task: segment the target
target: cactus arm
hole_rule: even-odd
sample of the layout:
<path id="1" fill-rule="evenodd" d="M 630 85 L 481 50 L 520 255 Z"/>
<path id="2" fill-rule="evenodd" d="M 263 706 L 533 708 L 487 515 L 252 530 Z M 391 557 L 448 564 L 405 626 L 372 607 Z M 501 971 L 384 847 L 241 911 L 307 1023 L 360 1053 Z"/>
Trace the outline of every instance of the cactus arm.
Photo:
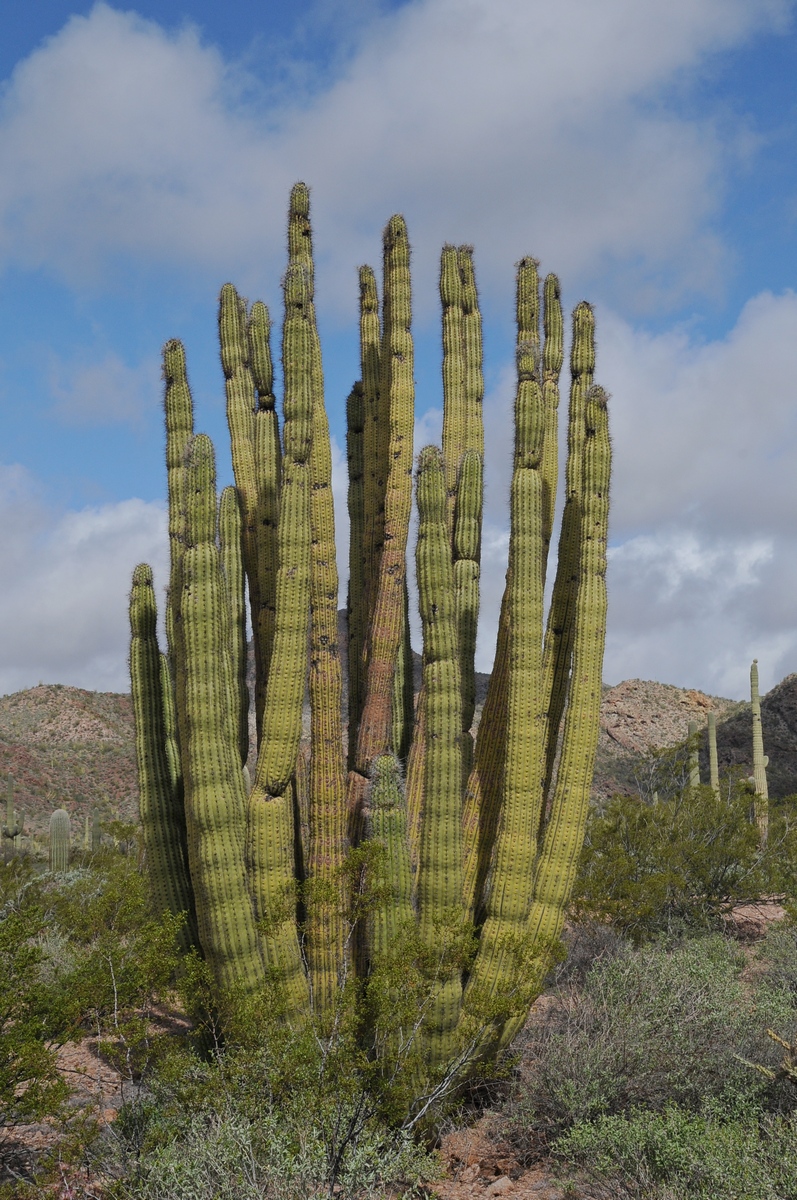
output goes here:
<path id="1" fill-rule="evenodd" d="M 524 928 L 530 899 L 529 887 L 536 851 L 542 789 L 541 767 L 543 742 L 544 702 L 542 691 L 541 637 L 543 620 L 542 463 L 544 416 L 536 359 L 527 340 L 518 346 L 518 379 L 515 409 L 515 451 L 510 503 L 511 517 L 509 564 L 509 667 L 507 683 L 507 724 L 501 820 L 496 839 L 491 890 L 487 898 L 486 917 L 473 976 L 474 988 L 489 993 L 499 992 L 512 973 L 511 948 Z"/>
<path id="2" fill-rule="evenodd" d="M 423 628 L 423 677 L 425 697 L 425 745 L 424 793 L 420 825 L 417 894 L 420 936 L 431 950 L 437 949 L 443 928 L 460 909 L 462 889 L 462 809 L 461 689 L 456 615 L 456 600 L 447 523 L 446 485 L 442 456 L 437 448 L 429 445 L 419 455 L 417 494 L 419 522 L 416 558 L 420 614 Z M 462 992 L 459 972 L 442 981 L 427 1020 L 429 1064 L 433 1069 L 445 1063 L 453 1050 L 452 1039 L 460 1012 Z"/>
<path id="3" fill-rule="evenodd" d="M 565 908 L 571 892 L 584 835 L 598 736 L 607 603 L 606 588 L 606 557 L 611 460 L 606 394 L 597 386 L 590 391 L 585 422 L 585 433 L 580 564 L 573 641 L 573 671 L 562 742 L 561 762 L 534 879 L 534 894 L 527 925 L 528 935 L 544 949 L 561 931 Z M 515 1032 L 511 1028 L 505 1031 L 507 1038 Z"/>
<path id="4" fill-rule="evenodd" d="M 378 901 L 370 918 L 369 947 L 372 960 L 377 963 L 395 948 L 397 938 L 414 918 L 412 899 L 413 884 L 408 845 L 406 804 L 402 789 L 400 764 L 394 755 L 385 755 L 377 758 L 373 764 L 368 803 L 368 839 L 384 847 L 385 854 L 383 871 L 386 895 Z"/>
<path id="5" fill-rule="evenodd" d="M 309 281 L 307 310 L 311 349 L 312 407 L 313 432 L 309 459 L 311 548 L 310 605 L 310 655 L 309 686 L 311 713 L 311 752 L 309 782 L 309 838 L 307 869 L 311 884 L 306 893 L 307 927 L 307 961 L 312 981 L 314 1010 L 321 1015 L 332 1010 L 345 955 L 343 872 L 347 818 L 345 773 L 341 752 L 343 734 L 341 712 L 342 680 L 337 628 L 338 592 L 330 435 L 324 399 L 321 353 L 314 311 L 312 241 L 307 186 L 297 183 L 292 192 L 289 219 L 289 247 L 291 263 L 305 270 Z"/>
<path id="6" fill-rule="evenodd" d="M 473 260 L 473 247 L 461 245 L 458 249 L 458 261 L 462 282 L 462 303 L 463 307 L 462 328 L 464 348 L 464 410 L 465 428 L 463 453 L 469 449 L 475 450 L 482 457 L 484 452 L 483 400 L 484 396 L 482 323 L 479 307 Z"/>
<path id="7" fill-rule="evenodd" d="M 466 423 L 465 410 L 465 380 L 464 307 L 463 284 L 457 248 L 446 243 L 441 254 L 439 289 L 442 306 L 443 340 L 443 357 L 442 370 L 444 403 L 442 445 L 446 476 L 448 530 L 453 533 L 457 478 L 460 460 L 465 448 Z"/>
<path id="8" fill-rule="evenodd" d="M 151 567 L 141 564 L 134 569 L 130 601 L 131 644 L 130 649 L 131 688 L 135 725 L 140 817 L 148 871 L 156 912 L 186 913 L 186 920 L 179 937 L 185 950 L 198 943 L 193 890 L 189 873 L 186 831 L 181 792 L 177 787 L 167 752 L 167 733 L 164 715 L 162 660 L 158 647 L 156 628 L 156 606 Z M 92 850 L 95 835 L 92 828 Z"/>
<path id="9" fill-rule="evenodd" d="M 547 568 L 548 549 L 551 540 L 558 482 L 558 433 L 559 379 L 563 361 L 563 322 L 559 281 L 555 274 L 548 274 L 545 279 L 543 293 L 544 297 L 543 318 L 545 337 L 543 351 L 542 376 L 545 423 L 542 470 L 543 480 L 543 537 Z"/>
<path id="10" fill-rule="evenodd" d="M 282 475 L 278 532 L 279 563 L 275 599 L 275 631 L 255 777 L 248 805 L 247 859 L 256 912 L 266 926 L 266 964 L 277 968 L 284 983 L 287 1002 L 296 1014 L 307 1012 L 309 993 L 295 925 L 294 808 L 290 783 L 296 769 L 307 668 L 307 647 L 309 631 L 311 546 L 310 483 L 310 455 L 313 411 L 309 282 L 306 267 L 290 265 L 284 281 L 285 319 L 283 330 L 283 358 L 285 382 Z"/>
<path id="11" fill-rule="evenodd" d="M 720 795 L 716 723 L 716 715 L 712 710 L 708 715 L 708 743 L 710 778 L 710 785 L 718 799 Z"/>
<path id="12" fill-rule="evenodd" d="M 571 379 L 568 430 L 568 451 L 566 469 L 565 502 L 560 533 L 557 567 L 546 629 L 544 649 L 544 693 L 549 698 L 545 738 L 546 744 L 544 795 L 549 794 L 569 681 L 572 652 L 572 635 L 579 571 L 581 515 L 579 509 L 579 497 L 581 492 L 586 403 L 589 390 L 592 385 L 595 361 L 594 314 L 589 303 L 580 302 L 573 312 L 573 338 L 571 350 Z"/>
<path id="13" fill-rule="evenodd" d="M 283 355 L 285 379 L 283 468 L 278 532 L 279 566 L 277 575 L 275 637 L 265 703 L 262 734 L 253 793 L 278 797 L 292 777 L 301 733 L 301 717 L 306 677 L 307 641 L 309 629 L 311 540 L 309 467 L 312 421 L 311 340 L 307 306 L 309 302 L 307 272 L 299 266 L 288 269 L 285 280 L 286 313 L 283 334 Z"/>
<path id="14" fill-rule="evenodd" d="M 457 619 L 462 689 L 462 730 L 467 739 L 466 744 L 472 746 L 469 732 L 474 719 L 475 705 L 475 655 L 479 608 L 479 589 L 483 479 L 482 456 L 476 448 L 468 448 L 464 453 L 458 477 L 453 546 L 454 550 L 454 582 L 457 601 Z M 471 752 L 467 751 L 467 770 L 469 773 Z"/>
<path id="15" fill-rule="evenodd" d="M 261 301 L 255 301 L 250 311 L 247 328 L 247 337 L 252 374 L 257 394 L 257 405 L 254 416 L 254 445 L 257 482 L 257 562 L 259 611 L 252 610 L 256 663 L 255 699 L 257 733 L 260 740 L 267 682 L 273 647 L 276 603 L 275 590 L 278 566 L 278 527 L 281 451 L 276 400 L 273 389 L 273 368 L 270 344 L 270 320 L 267 308 Z"/>
<path id="16" fill-rule="evenodd" d="M 750 672 L 752 720 L 753 774 L 755 791 L 754 806 L 754 814 L 759 833 L 759 838 L 762 845 L 766 845 L 768 837 L 768 787 L 766 773 L 767 760 L 764 754 L 757 660 L 752 661 Z"/>
<path id="17" fill-rule="evenodd" d="M 186 545 L 183 557 L 181 606 L 185 655 L 186 738 L 182 747 L 185 781 L 185 803 L 189 858 L 201 944 L 222 995 L 240 988 L 255 990 L 264 980 L 262 957 L 245 872 L 245 794 L 238 750 L 235 699 L 229 648 L 229 621 L 226 591 L 216 539 L 215 465 L 212 445 L 205 435 L 196 435 L 190 444 L 187 465 L 187 506 Z"/>
<path id="18" fill-rule="evenodd" d="M 219 509 L 219 529 L 222 566 L 226 585 L 230 622 L 230 656 L 237 712 L 236 728 L 241 766 L 246 764 L 249 745 L 249 693 L 246 681 L 246 661 L 247 655 L 246 632 L 245 584 L 242 556 L 242 527 L 239 494 L 236 488 L 228 487 L 222 491 Z"/>
<path id="19" fill-rule="evenodd" d="M 164 745 L 169 775 L 169 783 L 177 811 L 181 814 L 182 825 L 184 829 L 183 798 L 183 779 L 178 740 L 174 688 L 168 655 L 160 653 L 160 678 Z"/>
<path id="20" fill-rule="evenodd" d="M 365 408 L 362 382 L 357 381 L 347 399 L 347 445 L 348 483 L 347 501 L 350 530 L 349 555 L 349 580 L 347 600 L 348 652 L 348 765 L 351 770 L 356 741 L 356 732 L 362 700 L 362 658 L 365 634 L 364 523 L 364 488 L 365 468 L 364 445 Z"/>
<path id="21" fill-rule="evenodd" d="M 390 430 L 389 397 L 382 388 L 382 335 L 379 316 L 377 283 L 373 269 L 366 265 L 359 267 L 360 320 L 360 366 L 363 391 L 364 525 L 362 553 L 364 586 L 362 622 L 367 627 L 376 599 L 379 563 L 384 540 L 384 505 L 388 466 L 388 453 Z"/>
<path id="22" fill-rule="evenodd" d="M 391 747 L 393 678 L 404 631 L 404 591 L 406 572 L 406 553 L 412 493 L 412 472 L 414 393 L 408 238 L 404 218 L 395 215 L 386 226 L 384 244 L 385 271 L 382 364 L 382 388 L 389 402 L 390 420 L 389 469 L 385 494 L 384 546 L 381 554 L 376 599 L 368 636 L 366 693 L 358 736 L 355 769 L 350 775 L 349 808 L 355 816 L 361 809 L 372 761 Z"/>
<path id="23" fill-rule="evenodd" d="M 463 905 L 470 919 L 480 925 L 484 916 L 484 898 L 502 806 L 506 743 L 509 667 L 509 572 L 507 572 L 507 585 L 502 599 L 494 663 L 474 747 L 474 760 L 469 775 L 465 792 L 463 814 L 464 863 L 463 881 Z"/>

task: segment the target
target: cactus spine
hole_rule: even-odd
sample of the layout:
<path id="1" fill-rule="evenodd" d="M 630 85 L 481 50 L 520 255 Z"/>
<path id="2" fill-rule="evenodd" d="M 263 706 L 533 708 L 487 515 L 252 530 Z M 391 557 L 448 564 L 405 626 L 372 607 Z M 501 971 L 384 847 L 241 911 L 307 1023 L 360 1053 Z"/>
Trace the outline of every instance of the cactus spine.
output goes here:
<path id="1" fill-rule="evenodd" d="M 605 393 L 594 385 L 594 317 L 584 302 L 574 313 L 566 501 L 552 611 L 544 634 L 543 594 L 556 491 L 558 382 L 563 357 L 558 280 L 546 278 L 541 302 L 537 263 L 525 258 L 518 267 L 517 383 L 509 563 L 492 678 L 475 745 L 471 737 L 482 508 L 483 445 L 481 324 L 471 248 L 445 246 L 441 264 L 444 393 L 443 447 L 422 450 L 416 478 L 419 521 L 416 564 L 423 638 L 422 686 L 413 720 L 406 567 L 412 496 L 414 393 L 408 234 L 402 217 L 394 216 L 385 228 L 381 316 L 376 275 L 360 268 L 360 376 L 347 401 L 350 523 L 348 752 L 343 749 L 330 453 L 315 307 L 308 189 L 299 183 L 291 194 L 283 335 L 283 429 L 279 437 L 272 379 L 268 313 L 258 301 L 249 310 L 230 284 L 222 290 L 219 323 L 236 486 L 217 501 L 213 449 L 207 437 L 194 435 L 183 348 L 171 341 L 164 352 L 172 562 L 166 622 L 170 653 L 158 652 L 150 568 L 137 567 L 131 595 L 131 663 L 146 854 L 159 907 L 187 912 L 186 939 L 208 959 L 221 998 L 279 981 L 287 1019 L 326 1030 L 353 974 L 366 998 L 370 982 L 404 937 L 437 972 L 416 1031 L 416 1109 L 443 1079 L 459 1080 L 518 1031 L 560 930 L 583 834 L 597 738 L 606 602 L 605 577 L 610 457 Z M 257 764 L 250 793 L 244 782 L 243 595 L 246 578 L 256 647 Z M 356 880 L 345 864 L 359 844 L 382 882 L 361 918 Z M 309 756 L 301 744 L 302 704 L 308 682 L 311 705 Z M 369 1051 L 378 1055 L 402 1041 L 395 1030 Z"/>
<path id="2" fill-rule="evenodd" d="M 71 826 L 69 814 L 64 809 L 59 809 L 51 814 L 49 825 L 49 867 L 51 871 L 61 873 L 67 871 L 69 866 Z"/>
<path id="3" fill-rule="evenodd" d="M 766 771 L 768 760 L 764 753 L 757 660 L 752 661 L 750 672 L 752 719 L 753 773 L 755 797 L 754 802 L 754 815 L 762 845 L 766 845 L 768 837 L 768 789 Z"/>

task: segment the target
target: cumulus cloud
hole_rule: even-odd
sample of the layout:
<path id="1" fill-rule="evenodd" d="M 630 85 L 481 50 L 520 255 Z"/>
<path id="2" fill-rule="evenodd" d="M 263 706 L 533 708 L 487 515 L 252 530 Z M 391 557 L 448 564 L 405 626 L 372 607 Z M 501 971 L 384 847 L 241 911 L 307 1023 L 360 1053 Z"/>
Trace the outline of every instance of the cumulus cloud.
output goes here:
<path id="1" fill-rule="evenodd" d="M 0 109 L 0 255 L 6 262 L 47 267 L 80 284 L 125 255 L 141 261 L 238 273 L 244 285 L 281 262 L 285 198 L 292 179 L 304 176 L 315 185 L 318 243 L 329 248 L 319 267 L 319 280 L 354 291 L 351 264 L 372 253 L 379 222 L 399 206 L 406 211 L 421 261 L 433 260 L 443 239 L 476 241 L 487 286 L 523 252 L 534 251 L 566 273 L 590 276 L 609 260 L 670 270 L 686 287 L 716 276 L 723 254 L 704 222 L 716 202 L 725 154 L 709 124 L 685 120 L 661 103 L 661 89 L 712 53 L 737 45 L 756 32 L 784 26 L 791 0 L 675 0 L 664 7 L 653 0 L 566 0 L 555 6 L 518 0 L 420 0 L 373 19 L 336 81 L 311 96 L 262 107 L 238 73 L 189 26 L 174 33 L 100 3 L 86 16 L 76 16 L 15 69 Z"/>
<path id="2" fill-rule="evenodd" d="M 125 363 L 118 354 L 109 351 L 99 360 L 94 361 L 84 358 L 74 361 L 65 361 L 54 356 L 50 363 L 49 381 L 53 415 L 65 424 L 98 426 L 119 423 L 141 426 L 146 411 L 151 409 L 161 392 L 159 363 L 153 359 L 132 367 Z"/>
<path id="3" fill-rule="evenodd" d="M 0 467 L 0 556 L 4 565 L 2 591 L 0 595 L 0 691 L 7 693 L 43 682 L 59 682 L 96 690 L 128 691 L 127 658 L 127 597 L 133 568 L 139 561 L 150 561 L 160 587 L 168 580 L 166 516 L 164 506 L 133 499 L 100 507 L 62 513 L 54 522 L 41 486 L 22 467 Z"/>

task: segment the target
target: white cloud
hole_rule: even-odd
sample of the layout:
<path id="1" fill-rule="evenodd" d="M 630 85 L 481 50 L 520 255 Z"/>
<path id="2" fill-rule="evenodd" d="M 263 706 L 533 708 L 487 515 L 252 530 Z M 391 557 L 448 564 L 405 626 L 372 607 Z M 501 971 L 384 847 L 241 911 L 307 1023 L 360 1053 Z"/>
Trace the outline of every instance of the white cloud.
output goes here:
<path id="1" fill-rule="evenodd" d="M 782 602 L 797 580 L 797 538 L 703 539 L 684 529 L 637 537 L 610 551 L 610 584 L 611 610 L 604 678 L 612 684 L 629 677 L 640 677 L 699 688 L 712 694 L 743 698 L 749 693 L 749 666 L 753 658 L 758 658 L 762 689 L 767 689 L 797 667 L 797 620 L 792 605 Z M 781 602 L 772 604 L 772 596 L 780 594 Z"/>
<path id="2" fill-rule="evenodd" d="M 4 564 L 3 587 L 0 596 L 0 692 L 8 693 L 43 682 L 59 682 L 95 690 L 129 691 L 127 668 L 127 599 L 133 567 L 140 561 L 149 561 L 156 572 L 156 581 L 162 586 L 168 578 L 166 516 L 163 506 L 133 499 L 105 506 L 63 513 L 54 521 L 38 483 L 19 466 L 0 467 L 0 555 Z"/>
<path id="3" fill-rule="evenodd" d="M 797 412 L 794 401 L 794 381 L 797 376 L 797 295 L 788 291 L 778 297 L 765 292 L 748 301 L 731 331 L 721 340 L 705 343 L 692 339 L 683 328 L 652 337 L 609 314 L 600 314 L 598 376 L 610 388 L 614 448 L 613 535 L 621 538 L 673 520 L 721 536 L 786 533 L 793 528 L 794 481 L 797 464 Z"/>
<path id="4" fill-rule="evenodd" d="M 153 23 L 98 3 L 88 16 L 77 16 L 15 69 L 4 94 L 0 119 L 0 253 L 6 261 L 55 270 L 79 283 L 123 257 L 237 275 L 245 287 L 282 261 L 284 209 L 290 182 L 302 176 L 315 186 L 322 306 L 339 285 L 355 296 L 353 263 L 374 252 L 375 232 L 392 210 L 405 208 L 422 267 L 419 277 L 431 300 L 433 264 L 443 239 L 476 241 L 483 280 L 489 285 L 522 253 L 534 250 L 568 276 L 593 274 L 609 259 L 633 264 L 646 287 L 644 264 L 669 271 L 678 287 L 715 277 L 723 255 L 704 222 L 715 203 L 725 155 L 708 123 L 689 122 L 663 107 L 659 91 L 716 51 L 738 45 L 756 31 L 785 25 L 791 0 L 676 0 L 665 6 L 650 0 L 566 0 L 552 7 L 537 0 L 421 0 L 372 21 L 341 76 L 325 90 L 277 109 L 259 107 L 241 76 L 189 28 L 170 35 Z"/>
<path id="5" fill-rule="evenodd" d="M 160 383 L 160 367 L 156 360 L 146 361 L 134 367 L 128 366 L 116 353 L 109 351 L 98 361 L 89 361 L 87 357 L 74 361 L 65 361 L 53 356 L 49 373 L 50 392 L 54 399 L 51 411 L 63 423 L 71 425 L 90 424 L 94 426 L 118 423 L 140 426 L 145 414 L 157 400 L 162 390 Z"/>

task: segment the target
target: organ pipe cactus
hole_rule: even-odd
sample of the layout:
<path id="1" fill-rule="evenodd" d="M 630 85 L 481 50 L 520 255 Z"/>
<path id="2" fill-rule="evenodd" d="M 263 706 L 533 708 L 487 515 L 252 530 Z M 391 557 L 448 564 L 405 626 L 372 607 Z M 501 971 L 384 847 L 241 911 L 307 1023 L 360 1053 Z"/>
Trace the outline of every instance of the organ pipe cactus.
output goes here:
<path id="1" fill-rule="evenodd" d="M 235 484 L 217 500 L 213 446 L 195 432 L 183 348 L 173 340 L 164 349 L 171 564 L 166 616 L 168 654 L 159 651 L 151 570 L 137 566 L 131 594 L 131 664 L 144 843 L 157 906 L 186 914 L 183 941 L 207 958 L 223 1013 L 226 999 L 278 984 L 285 1019 L 329 1031 L 352 978 L 364 997 L 404 943 L 429 984 L 410 1037 L 397 1030 L 367 1046 L 375 1057 L 415 1042 L 413 1120 L 515 1034 L 534 998 L 560 932 L 583 836 L 596 747 L 606 612 L 605 572 L 610 458 L 606 394 L 594 384 L 594 315 L 586 302 L 574 311 L 565 507 L 556 580 L 546 632 L 543 598 L 556 490 L 556 431 L 563 338 L 558 280 L 549 275 L 541 291 L 535 259 L 521 260 L 517 281 L 517 381 L 508 569 L 492 677 L 481 721 L 475 731 L 474 663 L 479 597 L 484 432 L 481 323 L 471 247 L 444 247 L 442 258 L 444 445 L 421 450 L 416 481 L 419 528 L 415 558 L 423 638 L 422 686 L 413 710 L 406 553 L 412 506 L 414 393 L 409 240 L 404 220 L 395 215 L 385 228 L 381 313 L 375 272 L 360 269 L 360 376 L 347 400 L 349 481 L 348 738 L 342 727 L 331 457 L 317 326 L 308 189 L 298 183 L 291 194 L 283 333 L 283 428 L 278 434 L 267 311 L 259 301 L 249 309 L 230 284 L 222 289 L 219 321 Z M 243 643 L 245 593 L 255 642 L 256 690 L 247 697 Z M 302 744 L 302 706 L 309 684 L 310 752 Z M 256 712 L 257 746 L 247 747 L 249 702 Z M 242 766 L 249 755 L 253 778 L 250 792 Z"/>
<path id="2" fill-rule="evenodd" d="M 754 792 L 754 815 L 762 845 L 766 844 L 768 836 L 768 789 L 766 771 L 768 760 L 764 753 L 759 688 L 757 659 L 752 662 L 750 672 L 752 719 L 753 772 Z"/>
<path id="3" fill-rule="evenodd" d="M 51 814 L 49 825 L 49 867 L 52 872 L 65 872 L 69 865 L 71 828 L 69 813 L 63 809 L 58 809 Z"/>

